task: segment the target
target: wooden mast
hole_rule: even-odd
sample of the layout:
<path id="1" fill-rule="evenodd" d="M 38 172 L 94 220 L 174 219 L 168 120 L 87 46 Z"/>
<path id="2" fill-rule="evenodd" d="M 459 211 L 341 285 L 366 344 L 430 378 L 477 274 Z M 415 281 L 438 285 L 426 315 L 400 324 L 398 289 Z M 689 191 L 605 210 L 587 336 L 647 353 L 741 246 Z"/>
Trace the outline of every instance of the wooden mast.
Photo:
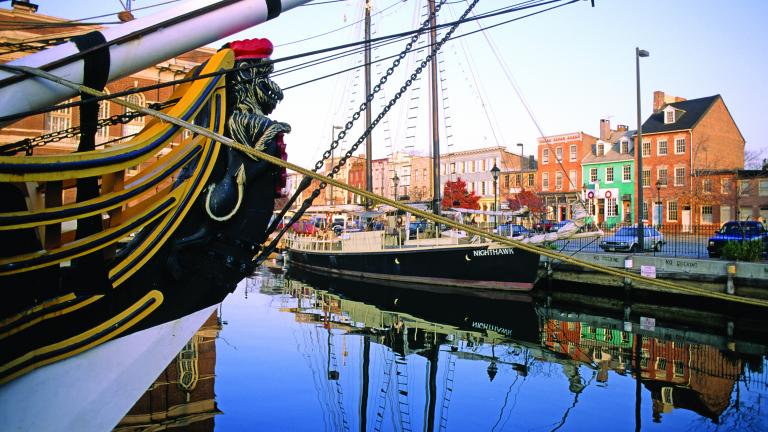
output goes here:
<path id="1" fill-rule="evenodd" d="M 371 21 L 371 0 L 366 0 L 365 7 L 365 44 L 364 49 L 365 79 L 365 95 L 371 94 L 371 50 L 370 39 L 371 35 L 370 31 Z M 365 163 L 366 181 L 366 191 L 373 193 L 372 158 L 372 134 L 369 133 L 366 139 L 366 159 Z M 365 119 L 366 130 L 371 127 L 372 117 L 371 103 L 366 104 Z M 370 200 L 366 198 L 366 210 L 369 210 L 372 204 Z"/>
<path id="2" fill-rule="evenodd" d="M 435 51 L 431 60 L 430 71 L 430 99 L 431 121 L 432 158 L 433 182 L 433 214 L 440 215 L 441 200 L 440 181 L 440 151 L 438 121 L 437 86 L 437 52 Z M 430 43 L 433 48 L 436 44 L 436 25 L 435 0 L 428 0 L 430 19 Z M 438 234 L 440 229 L 435 229 Z"/>

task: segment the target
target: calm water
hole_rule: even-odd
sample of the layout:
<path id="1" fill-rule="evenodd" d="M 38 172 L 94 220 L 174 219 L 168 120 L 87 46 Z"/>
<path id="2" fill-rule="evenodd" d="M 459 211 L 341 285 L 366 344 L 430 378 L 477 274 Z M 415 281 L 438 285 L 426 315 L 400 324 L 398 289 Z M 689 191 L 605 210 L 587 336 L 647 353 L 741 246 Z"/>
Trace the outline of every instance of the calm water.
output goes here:
<path id="1" fill-rule="evenodd" d="M 733 336 L 728 337 L 728 319 L 720 314 L 662 306 L 634 305 L 629 324 L 624 323 L 621 307 L 605 306 L 596 314 L 598 300 L 578 299 L 586 307 L 566 306 L 558 297 L 487 300 L 414 293 L 366 285 L 319 280 L 305 282 L 264 271 L 239 285 L 116 429 L 139 430 L 130 426 L 183 426 L 190 430 L 337 431 L 422 431 L 725 430 L 768 430 L 768 374 L 766 368 L 766 327 L 761 319 L 732 318 Z"/>

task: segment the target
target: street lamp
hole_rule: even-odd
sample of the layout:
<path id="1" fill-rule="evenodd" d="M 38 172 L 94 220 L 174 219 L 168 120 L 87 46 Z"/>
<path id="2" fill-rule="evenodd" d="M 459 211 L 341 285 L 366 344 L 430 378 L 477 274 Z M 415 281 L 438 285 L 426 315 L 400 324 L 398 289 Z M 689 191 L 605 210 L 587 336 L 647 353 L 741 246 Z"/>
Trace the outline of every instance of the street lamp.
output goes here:
<path id="1" fill-rule="evenodd" d="M 637 201 L 638 209 L 638 244 L 640 251 L 644 251 L 643 205 L 643 179 L 642 156 L 642 132 L 640 96 L 640 71 L 639 62 L 640 57 L 648 57 L 650 52 L 636 48 L 636 80 L 637 102 L 637 136 L 638 136 L 636 149 L 637 161 L 638 197 Z"/>
<path id="2" fill-rule="evenodd" d="M 493 168 L 492 166 L 491 173 L 493 178 L 494 184 L 494 212 L 498 211 L 498 192 L 497 183 L 499 175 L 500 170 L 497 166 L 495 162 Z M 498 227 L 498 215 L 494 213 L 494 227 Z"/>
<path id="3" fill-rule="evenodd" d="M 394 200 L 398 201 L 398 190 L 399 180 L 400 180 L 397 174 L 397 172 L 395 172 L 393 177 L 392 180 L 394 187 Z"/>
<path id="4" fill-rule="evenodd" d="M 660 179 L 656 180 L 655 184 L 657 191 L 657 204 L 656 212 L 657 218 L 656 216 L 656 220 L 657 227 L 661 225 L 661 213 L 662 203 L 660 199 L 660 191 L 662 183 Z"/>
<path id="5" fill-rule="evenodd" d="M 515 145 L 521 148 L 521 168 L 522 168 L 524 161 L 524 147 L 523 143 L 518 143 Z M 526 170 L 528 167 L 526 162 L 526 164 Z"/>
<path id="6" fill-rule="evenodd" d="M 334 189 L 333 184 L 329 185 L 330 199 L 330 205 L 335 205 Z M 331 142 L 335 141 L 334 140 L 334 131 L 343 129 L 343 126 L 333 125 L 331 133 Z M 332 147 L 330 151 L 331 155 L 330 166 L 332 171 L 334 164 L 334 148 Z"/>

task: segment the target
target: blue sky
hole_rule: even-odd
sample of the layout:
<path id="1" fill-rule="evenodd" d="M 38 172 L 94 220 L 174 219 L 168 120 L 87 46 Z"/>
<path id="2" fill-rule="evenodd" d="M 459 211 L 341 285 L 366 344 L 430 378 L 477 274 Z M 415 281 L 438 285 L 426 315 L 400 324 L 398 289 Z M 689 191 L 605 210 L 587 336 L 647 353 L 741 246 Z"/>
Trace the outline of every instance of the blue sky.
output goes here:
<path id="1" fill-rule="evenodd" d="M 761 20 L 768 16 L 768 2 L 753 0 L 730 2 L 710 0 L 595 0 L 596 8 L 585 1 L 502 26 L 479 33 L 447 43 L 442 52 L 449 120 L 441 116 L 441 152 L 502 144 L 517 152 L 516 142 L 524 143 L 526 155 L 534 151 L 539 131 L 526 112 L 501 64 L 505 64 L 545 135 L 582 131 L 597 136 L 600 118 L 610 118 L 612 125 L 625 124 L 636 129 L 635 68 L 634 52 L 636 45 L 650 52 L 650 57 L 641 60 L 641 99 L 643 119 L 650 113 L 653 90 L 691 99 L 720 93 L 746 140 L 748 150 L 757 151 L 768 148 L 768 144 L 759 129 L 766 118 L 764 106 L 768 98 L 768 57 L 768 29 Z M 287 90 L 285 100 L 272 117 L 290 123 L 294 129 L 288 138 L 290 160 L 306 166 L 314 163 L 329 143 L 332 125 L 344 124 L 363 96 L 360 72 L 351 72 Z M 269 37 L 276 45 L 273 59 L 360 39 L 363 33 L 359 21 L 364 0 L 350 0 L 328 4 L 300 7 L 282 14 L 278 19 L 229 38 Z M 426 153 L 429 145 L 426 93 L 410 92 L 374 133 L 374 156 L 381 157 L 393 150 L 410 150 Z M 423 1 L 374 0 L 374 34 L 383 35 L 413 28 L 421 19 L 414 13 Z M 77 19 L 120 10 L 120 1 L 37 1 L 41 13 Z M 274 77 L 284 88 L 355 65 L 362 58 L 348 59 Z M 448 1 L 442 19 L 459 16 L 467 4 Z M 481 0 L 475 10 L 479 13 L 511 4 L 497 0 Z M 404 43 L 373 53 L 380 56 L 396 54 Z M 157 0 L 133 0 L 133 8 L 161 3 Z M 477 29 L 476 24 L 468 23 L 458 29 L 456 35 Z M 486 27 L 517 14 L 481 21 Z M 399 87 L 405 78 L 397 74 L 388 82 Z M 289 43 L 344 27 L 348 27 L 325 36 Z M 487 39 L 496 46 L 498 57 L 490 50 Z M 380 105 L 378 98 L 374 104 L 374 117 Z M 160 8 L 135 13 L 138 17 Z M 394 90 L 385 91 L 386 98 L 392 97 Z"/>

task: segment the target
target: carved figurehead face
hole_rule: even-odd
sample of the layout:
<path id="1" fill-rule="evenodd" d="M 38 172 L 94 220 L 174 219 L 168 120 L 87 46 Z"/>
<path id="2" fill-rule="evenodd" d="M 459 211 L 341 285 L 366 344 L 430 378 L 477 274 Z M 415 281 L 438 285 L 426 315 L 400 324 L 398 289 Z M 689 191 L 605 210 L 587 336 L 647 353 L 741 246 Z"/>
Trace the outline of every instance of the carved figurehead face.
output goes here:
<path id="1" fill-rule="evenodd" d="M 236 100 L 236 105 L 267 115 L 273 111 L 277 104 L 283 97 L 282 91 L 278 85 L 268 77 L 275 70 L 269 58 L 273 50 L 273 44 L 267 39 L 247 39 L 243 40 L 230 42 L 229 46 L 235 53 L 235 66 L 237 70 L 229 77 Z"/>

